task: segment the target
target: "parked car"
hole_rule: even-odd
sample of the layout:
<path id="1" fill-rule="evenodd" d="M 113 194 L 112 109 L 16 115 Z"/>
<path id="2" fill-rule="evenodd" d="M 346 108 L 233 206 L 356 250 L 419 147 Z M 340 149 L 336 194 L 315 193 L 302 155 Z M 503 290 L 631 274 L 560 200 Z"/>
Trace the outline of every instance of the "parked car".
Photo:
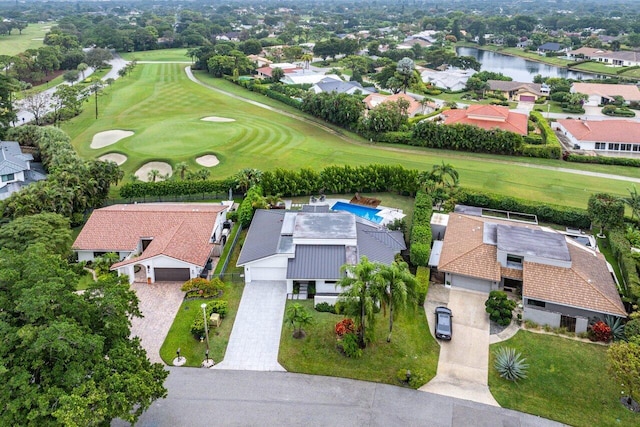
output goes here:
<path id="1" fill-rule="evenodd" d="M 447 340 L 451 340 L 452 336 L 452 321 L 451 323 L 452 314 L 451 310 L 446 307 L 439 306 L 435 309 L 436 321 L 435 331 L 435 335 L 437 339 Z"/>

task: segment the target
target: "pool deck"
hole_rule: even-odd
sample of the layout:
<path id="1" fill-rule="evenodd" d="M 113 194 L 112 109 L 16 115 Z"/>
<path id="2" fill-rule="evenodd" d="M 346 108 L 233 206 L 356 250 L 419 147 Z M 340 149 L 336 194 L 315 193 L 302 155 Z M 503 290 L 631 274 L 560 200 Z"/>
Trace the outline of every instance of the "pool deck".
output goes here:
<path id="1" fill-rule="evenodd" d="M 380 225 L 385 225 L 391 223 L 397 219 L 401 219 L 406 216 L 401 209 L 387 207 L 380 205 L 376 208 L 372 208 L 367 206 L 354 204 L 354 206 L 359 206 L 380 211 L 375 215 L 382 217 L 382 221 L 377 224 L 373 222 L 369 221 L 373 224 Z M 351 204 L 349 199 L 339 199 L 327 198 L 321 202 L 317 197 L 314 202 L 310 197 L 308 204 L 316 206 L 323 205 L 333 206 L 335 203 L 340 202 L 347 204 Z M 298 204 L 292 204 L 291 201 L 285 201 L 285 206 L 289 209 L 302 206 Z M 368 221 L 364 217 L 363 220 Z"/>

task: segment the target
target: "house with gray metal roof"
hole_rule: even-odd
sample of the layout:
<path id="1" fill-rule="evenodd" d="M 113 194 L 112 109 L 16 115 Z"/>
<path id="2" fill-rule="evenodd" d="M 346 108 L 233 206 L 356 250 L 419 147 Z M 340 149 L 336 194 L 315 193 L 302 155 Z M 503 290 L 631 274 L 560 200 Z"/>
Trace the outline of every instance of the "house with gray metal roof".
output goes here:
<path id="1" fill-rule="evenodd" d="M 364 88 L 359 82 L 351 81 L 341 81 L 330 78 L 326 78 L 317 83 L 310 88 L 310 90 L 317 94 L 320 93 L 344 93 L 352 95 L 358 92 L 364 95 L 368 95 L 374 92 L 373 88 Z"/>
<path id="2" fill-rule="evenodd" d="M 0 141 L 0 200 L 6 199 L 14 192 L 20 190 L 20 188 L 33 182 L 45 179 L 46 177 L 44 170 L 38 170 L 38 168 L 32 168 L 33 155 L 22 153 L 18 142 L 12 141 Z"/>
<path id="3" fill-rule="evenodd" d="M 288 293 L 293 294 L 294 288 L 302 290 L 315 288 L 315 302 L 327 301 L 334 304 L 340 291 L 336 286 L 337 282 L 344 277 L 341 267 L 345 264 L 356 265 L 364 255 L 371 261 L 390 264 L 398 253 L 406 248 L 403 233 L 399 231 L 391 231 L 382 226 L 343 211 L 319 211 L 315 209 L 304 209 L 300 211 L 270 210 L 257 210 L 254 216 L 236 265 L 244 267 L 245 283 L 256 281 L 277 281 L 286 282 Z"/>

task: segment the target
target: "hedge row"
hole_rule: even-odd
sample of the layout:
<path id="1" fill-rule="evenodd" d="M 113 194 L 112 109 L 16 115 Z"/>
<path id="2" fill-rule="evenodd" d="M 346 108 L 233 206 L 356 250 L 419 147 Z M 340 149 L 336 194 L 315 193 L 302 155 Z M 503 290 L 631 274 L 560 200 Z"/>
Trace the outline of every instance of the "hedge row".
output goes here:
<path id="1" fill-rule="evenodd" d="M 640 277 L 637 270 L 637 262 L 632 253 L 629 241 L 625 236 L 623 229 L 617 229 L 608 231 L 608 237 L 612 252 L 617 261 L 626 284 L 625 295 L 626 299 L 636 303 L 640 302 Z"/>
<path id="2" fill-rule="evenodd" d="M 586 210 L 557 205 L 553 205 L 501 195 L 493 193 L 487 193 L 469 189 L 462 189 L 455 195 L 456 203 L 461 204 L 478 207 L 524 213 L 536 215 L 540 221 L 578 228 L 589 229 L 591 222 Z"/>
<path id="3" fill-rule="evenodd" d="M 541 132 L 542 140 L 545 145 L 547 154 L 544 158 L 560 159 L 562 154 L 562 146 L 557 136 L 547 121 L 540 112 L 534 111 L 530 111 L 530 118 L 536 123 Z M 536 157 L 535 155 L 530 157 Z"/>
<path id="4" fill-rule="evenodd" d="M 630 158 L 617 157 L 595 156 L 589 156 L 573 154 L 568 154 L 564 159 L 570 162 L 587 163 L 624 166 L 640 167 L 640 159 Z"/>
<path id="5" fill-rule="evenodd" d="M 430 222 L 432 214 L 433 202 L 430 196 L 423 192 L 417 192 L 415 200 L 414 211 L 410 239 L 410 260 L 413 265 L 427 267 L 431 251 L 432 234 L 431 229 Z"/>
<path id="6" fill-rule="evenodd" d="M 423 266 L 419 266 L 416 271 L 417 289 L 417 296 L 418 300 L 417 302 L 419 306 L 423 306 L 428 292 L 430 276 L 430 268 Z"/>
<path id="7" fill-rule="evenodd" d="M 172 180 L 153 182 L 136 182 L 123 184 L 119 191 L 121 198 L 126 199 L 140 198 L 149 196 L 156 197 L 212 193 L 226 193 L 229 188 L 235 188 L 236 184 L 235 180 L 231 178 L 220 180 L 186 180 L 184 181 Z"/>

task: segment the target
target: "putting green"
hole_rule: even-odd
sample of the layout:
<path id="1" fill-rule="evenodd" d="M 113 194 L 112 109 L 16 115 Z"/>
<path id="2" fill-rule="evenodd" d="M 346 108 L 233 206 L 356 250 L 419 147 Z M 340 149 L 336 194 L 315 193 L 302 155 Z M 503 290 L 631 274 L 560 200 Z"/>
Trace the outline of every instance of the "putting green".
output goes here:
<path id="1" fill-rule="evenodd" d="M 640 177 L 640 171 L 632 168 L 606 167 L 599 165 L 571 165 L 557 161 L 473 155 L 412 147 L 370 144 L 362 140 L 346 139 L 317 126 L 218 93 L 188 80 L 182 64 L 140 64 L 130 76 L 116 81 L 99 99 L 99 119 L 95 120 L 93 105 L 87 107 L 80 116 L 63 125 L 81 156 L 93 159 L 114 150 L 129 157 L 123 168 L 127 177 L 147 162 L 164 161 L 173 165 L 185 161 L 192 170 L 201 168 L 194 159 L 214 152 L 221 163 L 212 170 L 211 179 L 227 177 L 244 168 L 250 167 L 265 170 L 278 168 L 297 169 L 304 167 L 318 169 L 330 165 L 400 164 L 408 168 L 427 169 L 443 161 L 452 163 L 460 173 L 461 185 L 525 198 L 585 208 L 591 192 L 607 192 L 624 195 L 631 183 L 599 177 L 575 175 L 560 171 L 526 168 L 516 164 L 500 164 L 495 161 L 515 161 L 612 173 L 620 173 Z M 134 135 L 102 149 L 90 149 L 90 142 L 96 133 L 114 129 L 129 129 Z M 263 102 L 272 102 L 263 96 L 245 91 L 225 81 L 205 80 Z M 236 121 L 226 123 L 202 121 L 211 116 L 228 118 Z"/>

